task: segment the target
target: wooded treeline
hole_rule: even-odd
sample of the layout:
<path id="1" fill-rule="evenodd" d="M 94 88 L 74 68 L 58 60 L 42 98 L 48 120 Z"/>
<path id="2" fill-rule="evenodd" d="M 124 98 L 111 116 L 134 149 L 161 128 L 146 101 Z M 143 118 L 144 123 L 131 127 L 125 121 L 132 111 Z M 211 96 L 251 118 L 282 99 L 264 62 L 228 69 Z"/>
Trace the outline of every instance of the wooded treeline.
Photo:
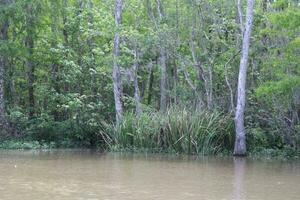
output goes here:
<path id="1" fill-rule="evenodd" d="M 226 123 L 233 124 L 234 116 L 246 121 L 235 122 L 237 131 L 245 133 L 249 148 L 282 148 L 287 147 L 298 149 L 300 145 L 300 2 L 296 0 L 243 0 L 123 0 L 0 0 L 0 105 L 1 137 L 5 139 L 14 137 L 40 141 L 89 145 L 113 143 L 116 139 L 106 134 L 112 129 L 111 122 L 120 125 L 124 122 L 137 123 L 128 117 L 134 115 L 139 119 L 145 119 L 159 113 L 178 115 L 187 112 L 187 121 L 194 111 L 204 112 L 211 117 L 215 113 L 227 119 Z M 157 147 L 166 148 L 170 137 L 163 134 L 169 128 L 159 127 L 155 137 L 149 137 Z M 187 137 L 188 145 L 186 152 L 199 145 L 188 130 L 188 136 L 182 135 L 169 144 L 172 148 Z M 223 142 L 217 144 L 233 150 L 234 128 L 225 129 L 231 133 Z M 127 139 L 132 146 L 135 139 L 134 131 L 126 129 Z M 245 90 L 238 89 L 238 83 L 245 86 Z M 238 99 L 238 90 L 245 99 Z M 254 16 L 250 16 L 254 5 Z M 177 133 L 183 130 L 177 126 Z M 200 129 L 192 134 L 197 135 Z"/>

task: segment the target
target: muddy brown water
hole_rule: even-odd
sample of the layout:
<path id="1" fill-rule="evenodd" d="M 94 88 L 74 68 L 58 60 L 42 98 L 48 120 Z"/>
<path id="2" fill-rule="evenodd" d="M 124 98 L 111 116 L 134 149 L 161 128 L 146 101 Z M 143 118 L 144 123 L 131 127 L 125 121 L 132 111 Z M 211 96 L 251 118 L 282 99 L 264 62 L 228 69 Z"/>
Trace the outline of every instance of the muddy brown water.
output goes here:
<path id="1" fill-rule="evenodd" d="M 0 200 L 100 200 L 261 200 L 300 200 L 300 161 L 253 160 L 249 159 L 217 158 L 205 157 L 201 158 L 158 154 L 140 154 L 100 153 L 87 150 L 63 150 L 41 151 L 10 151 L 0 150 Z"/>

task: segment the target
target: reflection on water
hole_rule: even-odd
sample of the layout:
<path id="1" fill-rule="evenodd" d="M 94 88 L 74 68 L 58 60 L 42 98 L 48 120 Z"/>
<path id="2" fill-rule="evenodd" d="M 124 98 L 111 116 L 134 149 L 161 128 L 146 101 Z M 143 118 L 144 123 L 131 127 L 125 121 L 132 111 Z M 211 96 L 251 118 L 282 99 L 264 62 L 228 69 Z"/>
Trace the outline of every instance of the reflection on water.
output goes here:
<path id="1" fill-rule="evenodd" d="M 175 200 L 251 200 L 262 199 L 267 200 L 300 199 L 300 162 L 256 161 L 243 158 L 236 158 L 220 159 L 205 157 L 204 158 L 158 154 L 105 154 L 93 151 L 83 150 L 59 150 L 57 151 L 0 151 L 0 200 L 30 200 L 34 199 L 45 200 L 51 199 L 62 200 L 98 200 L 166 200 L 170 199 Z"/>
<path id="2" fill-rule="evenodd" d="M 246 167 L 246 158 L 242 157 L 235 157 L 234 159 L 233 157 L 234 169 L 234 186 L 233 195 L 234 193 L 233 199 L 236 200 L 244 200 L 245 198 L 245 194 L 244 183 Z"/>

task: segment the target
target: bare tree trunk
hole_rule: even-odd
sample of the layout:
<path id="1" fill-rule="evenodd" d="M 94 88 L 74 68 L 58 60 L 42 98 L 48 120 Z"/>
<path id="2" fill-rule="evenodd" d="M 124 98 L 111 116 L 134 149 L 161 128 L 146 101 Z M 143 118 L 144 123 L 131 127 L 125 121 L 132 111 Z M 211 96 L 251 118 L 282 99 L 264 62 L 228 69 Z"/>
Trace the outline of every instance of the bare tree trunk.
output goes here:
<path id="1" fill-rule="evenodd" d="M 58 25 L 58 16 L 56 12 L 59 6 L 57 1 L 56 0 L 52 0 L 54 1 L 51 1 L 51 33 L 52 31 L 51 46 L 52 48 L 56 48 L 57 43 Z M 55 61 L 52 63 L 51 70 L 52 78 L 52 82 L 53 86 L 57 93 L 58 91 L 59 93 L 59 87 L 57 82 L 58 76 L 58 65 Z"/>
<path id="2" fill-rule="evenodd" d="M 91 76 L 91 87 L 92 93 L 96 98 L 97 92 L 97 88 L 96 84 L 97 80 L 96 73 L 96 66 L 95 55 L 93 51 L 93 50 L 95 47 L 95 39 L 93 35 L 90 35 L 87 41 L 92 58 L 91 66 L 91 70 L 92 68 L 94 72 Z M 94 30 L 94 18 L 93 13 L 94 5 L 92 0 L 89 0 L 88 3 L 89 14 L 88 16 L 89 28 L 90 30 Z"/>
<path id="3" fill-rule="evenodd" d="M 166 90 L 167 84 L 167 72 L 166 57 L 166 53 L 164 45 L 161 45 L 159 48 L 160 52 L 159 65 L 160 63 L 161 71 L 160 90 L 160 111 L 164 112 L 167 108 L 167 88 Z M 160 22 L 162 21 L 165 16 L 165 14 L 164 16 L 163 6 L 160 0 L 157 0 L 157 8 L 159 16 Z M 161 38 L 160 38 L 161 40 L 163 39 Z"/>
<path id="4" fill-rule="evenodd" d="M 133 67 L 134 79 L 134 95 L 136 106 L 136 116 L 138 117 L 140 116 L 142 112 L 141 101 L 140 92 L 138 84 L 138 73 L 137 75 L 139 62 L 139 58 L 137 48 L 135 51 L 135 55 L 134 58 L 135 56 L 134 60 L 135 59 Z"/>
<path id="5" fill-rule="evenodd" d="M 236 40 L 236 44 L 237 48 L 241 48 L 241 44 L 243 36 L 244 30 L 244 23 L 242 9 L 241 0 L 236 0 L 236 20 L 235 20 L 236 22 L 239 26 L 239 30 L 236 30 L 236 35 L 237 33 Z"/>
<path id="6" fill-rule="evenodd" d="M 119 29 L 121 24 L 122 6 L 122 0 L 115 0 L 115 22 L 116 30 L 114 40 L 113 59 L 113 81 L 115 106 L 116 114 L 116 120 L 117 124 L 119 124 L 122 118 L 123 112 L 123 108 L 121 99 L 122 97 L 121 80 L 121 76 L 119 67 L 118 63 L 118 59 L 120 51 L 120 42 Z"/>
<path id="7" fill-rule="evenodd" d="M 152 60 L 150 64 L 151 66 L 150 65 L 149 80 L 148 91 L 147 104 L 150 105 L 151 103 L 152 97 L 152 93 L 154 78 L 154 72 L 152 62 Z"/>
<path id="8" fill-rule="evenodd" d="M 4 89 L 4 82 L 5 70 L 7 62 L 7 60 L 5 56 L 0 51 L 0 130 L 1 133 L 3 129 L 3 133 L 6 134 L 8 130 L 8 126 L 7 122 L 5 106 Z M 9 25 L 7 20 L 4 20 L 0 27 L 0 41 L 4 41 L 4 42 L 8 40 L 8 29 Z M 3 0 L 0 2 L 1 7 L 4 6 L 5 6 L 9 3 L 7 1 Z"/>
<path id="9" fill-rule="evenodd" d="M 166 57 L 166 53 L 165 48 L 163 44 L 162 43 L 159 47 L 159 63 L 161 71 L 160 84 L 160 111 L 165 111 L 167 107 L 167 92 L 166 88 L 167 84 L 167 72 Z M 163 6 L 161 0 L 156 0 L 157 5 L 157 9 L 159 16 L 159 20 L 156 19 L 154 15 L 153 10 L 151 6 L 151 1 L 148 0 L 146 1 L 147 5 L 147 9 L 149 17 L 153 22 L 156 30 L 157 32 L 159 28 L 158 22 L 160 22 L 163 20 L 164 16 Z M 150 99 L 148 95 L 148 103 L 150 103 L 151 97 Z M 160 37 L 160 42 L 162 42 L 163 38 Z M 151 86 L 152 89 L 152 84 L 150 84 Z M 152 73 L 151 76 L 152 78 Z"/>
<path id="10" fill-rule="evenodd" d="M 33 54 L 34 42 L 33 37 L 34 33 L 33 28 L 34 30 L 34 24 L 33 19 L 34 21 L 33 10 L 33 5 L 29 3 L 27 6 L 26 21 L 27 33 L 25 41 L 26 46 L 28 50 L 28 57 L 27 61 L 28 73 L 28 83 L 29 111 L 29 118 L 33 118 L 35 115 L 35 103 L 34 90 L 34 86 L 35 76 L 34 78 L 35 66 L 33 60 Z"/>
<path id="11" fill-rule="evenodd" d="M 59 8 L 58 2 L 57 0 L 53 0 L 52 2 L 51 0 L 51 21 L 52 19 L 51 26 L 52 37 L 51 44 L 52 48 L 56 48 L 57 44 L 58 26 L 58 21 L 59 21 L 57 13 L 56 13 L 58 8 Z M 60 93 L 59 76 L 59 68 L 58 63 L 54 60 L 51 66 L 51 74 L 52 80 L 51 78 L 52 87 L 54 88 L 55 92 L 59 94 Z M 54 109 L 53 113 L 55 121 L 58 121 L 60 117 L 60 113 L 56 110 L 58 109 Z M 59 104 L 59 100 L 56 100 L 55 104 Z"/>
<path id="12" fill-rule="evenodd" d="M 16 85 L 15 87 L 15 82 L 14 77 L 13 79 L 16 69 L 16 58 L 11 58 L 9 62 L 9 66 L 6 73 L 8 74 L 8 78 L 6 79 L 8 83 L 7 83 L 9 90 L 9 97 L 8 101 L 9 101 L 11 105 L 16 106 L 20 101 L 19 96 L 17 96 Z M 15 42 L 17 38 L 17 34 L 16 27 L 12 27 L 12 37 L 11 35 L 12 42 Z M 10 3 L 14 3 L 14 1 L 10 1 Z"/>
<path id="13" fill-rule="evenodd" d="M 174 102 L 176 106 L 178 102 L 177 87 L 179 79 L 178 76 L 178 65 L 177 67 L 178 61 L 178 57 L 175 57 L 174 60 L 173 77 L 173 88 Z M 179 23 L 180 17 L 179 6 L 179 2 L 180 1 L 176 0 L 176 40 L 175 44 L 176 44 L 175 52 L 172 53 L 176 54 L 177 53 L 176 50 L 180 48 L 180 36 Z"/>
<path id="14" fill-rule="evenodd" d="M 4 63 L 3 58 L 0 58 L 0 126 L 1 130 L 0 131 L 0 135 L 8 133 L 7 132 L 8 124 L 7 125 L 6 111 L 5 107 L 4 90 L 4 70 L 3 68 L 5 64 Z"/>
<path id="15" fill-rule="evenodd" d="M 175 105 L 177 105 L 177 91 L 178 75 L 178 70 L 176 60 L 174 60 L 173 76 L 173 85 L 174 99 L 173 97 Z"/>
<path id="16" fill-rule="evenodd" d="M 76 50 L 75 50 L 77 54 L 77 61 L 78 65 L 82 71 L 83 72 L 85 72 L 82 74 L 87 74 L 85 66 L 83 62 L 84 47 L 84 43 L 81 39 L 81 37 L 80 28 L 83 23 L 83 15 L 82 15 L 84 10 L 85 2 L 84 0 L 77 0 L 76 11 L 75 10 L 76 16 L 76 25 L 77 30 L 75 34 L 76 35 L 75 44 L 73 43 L 74 46 Z M 84 92 L 83 85 L 85 85 L 85 81 L 86 77 L 85 76 L 82 80 L 80 77 L 79 82 L 80 83 L 76 85 L 77 91 L 79 91 L 79 92 L 82 96 Z"/>
<path id="17" fill-rule="evenodd" d="M 244 30 L 243 18 L 242 13 L 241 0 L 237 0 L 237 8 L 238 20 L 240 28 L 241 35 L 243 34 Z"/>
<path id="18" fill-rule="evenodd" d="M 69 49 L 70 44 L 69 40 L 70 40 L 68 24 L 68 16 L 69 0 L 63 0 L 62 5 L 62 7 L 60 11 L 62 16 L 62 22 L 63 28 L 62 26 L 63 42 L 64 48 Z M 63 81 L 62 89 L 61 93 L 66 93 L 70 90 L 70 86 L 69 82 L 65 81 Z M 69 113 L 68 110 L 64 110 L 62 113 L 61 117 L 60 115 L 61 120 L 64 120 L 68 118 L 69 117 Z M 67 60 L 69 59 L 69 55 L 68 51 L 65 51 L 64 55 L 64 59 Z M 61 71 L 64 71 L 65 66 L 63 64 L 61 67 Z"/>
<path id="19" fill-rule="evenodd" d="M 234 151 L 234 155 L 237 156 L 242 156 L 246 155 L 246 136 L 244 124 L 244 117 L 246 97 L 246 84 L 247 72 L 248 58 L 250 42 L 251 32 L 253 20 L 253 14 L 254 0 L 248 0 L 247 6 L 246 21 L 245 29 L 243 38 L 242 53 L 240 63 L 238 82 L 237 100 L 237 104 L 235 116 L 235 124 L 236 134 Z"/>
<path id="20" fill-rule="evenodd" d="M 209 65 L 208 63 L 208 72 L 209 80 L 208 89 L 209 93 L 208 98 L 208 109 L 212 109 L 213 107 L 213 68 L 210 63 Z"/>
<path id="21" fill-rule="evenodd" d="M 160 56 L 159 61 L 161 69 L 161 73 L 160 88 L 160 111 L 164 112 L 166 110 L 167 106 L 167 96 L 166 92 L 167 78 L 166 61 L 166 56 L 165 52 L 164 47 L 160 47 Z"/>
<path id="22" fill-rule="evenodd" d="M 64 44 L 66 46 L 68 46 L 69 42 L 69 37 L 67 27 L 67 16 L 66 9 L 68 6 L 68 0 L 64 0 L 63 3 L 62 16 L 63 14 L 63 28 Z"/>

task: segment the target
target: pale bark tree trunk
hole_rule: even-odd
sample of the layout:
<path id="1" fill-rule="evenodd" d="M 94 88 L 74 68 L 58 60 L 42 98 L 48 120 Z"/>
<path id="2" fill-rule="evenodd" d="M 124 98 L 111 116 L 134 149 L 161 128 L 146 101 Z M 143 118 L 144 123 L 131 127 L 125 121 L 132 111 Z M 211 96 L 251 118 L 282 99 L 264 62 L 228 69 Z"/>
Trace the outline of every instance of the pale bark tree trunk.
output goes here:
<path id="1" fill-rule="evenodd" d="M 212 109 L 213 107 L 213 66 L 210 64 L 208 64 L 208 74 L 209 80 L 208 89 L 209 93 L 208 98 L 208 109 Z"/>
<path id="2" fill-rule="evenodd" d="M 166 91 L 167 83 L 167 72 L 166 57 L 166 53 L 165 48 L 163 44 L 160 44 L 159 49 L 159 62 L 161 75 L 160 78 L 160 111 L 165 111 L 167 107 L 167 89 Z M 150 18 L 153 22 L 156 30 L 157 32 L 159 29 L 159 22 L 160 24 L 165 16 L 164 15 L 164 14 L 162 2 L 160 0 L 156 0 L 158 15 L 159 20 L 155 18 L 151 4 L 151 1 L 147 0 L 146 2 L 147 4 L 147 8 L 148 14 Z M 148 96 L 148 103 L 150 103 L 151 97 L 152 96 Z M 163 38 L 160 35 L 160 42 L 162 43 Z"/>
<path id="3" fill-rule="evenodd" d="M 237 0 L 237 7 L 238 21 L 240 27 L 240 31 L 242 35 L 244 31 L 244 27 L 243 20 L 242 11 L 241 0 Z"/>
<path id="4" fill-rule="evenodd" d="M 167 72 L 166 57 L 166 53 L 164 45 L 162 44 L 159 48 L 160 52 L 159 65 L 160 63 L 161 71 L 160 90 L 160 111 L 164 112 L 167 108 Z M 163 7 L 163 6 L 160 0 L 157 0 L 157 8 L 159 16 L 160 22 L 162 21 L 165 16 L 164 14 Z M 161 42 L 163 39 L 164 38 L 160 38 Z"/>
<path id="5" fill-rule="evenodd" d="M 241 0 L 236 0 L 236 7 L 237 11 L 236 16 L 236 22 L 239 26 L 239 30 L 236 30 L 236 35 L 237 33 L 236 39 L 237 37 L 236 44 L 237 48 L 239 48 L 240 49 L 242 44 L 241 43 L 243 38 L 244 28 L 244 23 L 242 9 Z"/>
<path id="6" fill-rule="evenodd" d="M 68 16 L 69 0 L 63 0 L 62 5 L 62 9 L 61 7 L 60 13 L 62 16 L 62 23 L 63 27 L 62 28 L 63 40 L 63 44 L 65 49 L 69 49 L 70 45 L 69 38 L 70 38 L 69 34 L 68 19 L 69 21 Z M 70 89 L 70 85 L 67 81 L 63 81 L 63 85 L 61 85 L 61 86 L 62 91 L 60 92 L 67 94 Z M 64 120 L 71 116 L 69 116 L 69 112 L 66 110 L 64 110 L 60 116 L 61 120 Z M 63 55 L 65 60 L 67 60 L 69 59 L 69 55 L 68 51 L 65 51 L 64 55 Z M 66 67 L 67 66 L 62 65 L 61 67 L 61 71 L 64 71 Z"/>
<path id="7" fill-rule="evenodd" d="M 246 98 L 246 82 L 247 74 L 248 58 L 250 42 L 251 32 L 253 21 L 253 14 L 254 0 L 248 0 L 247 7 L 246 19 L 245 30 L 243 36 L 242 49 L 242 53 L 240 63 L 238 82 L 237 99 L 237 103 L 235 117 L 235 127 L 236 133 L 234 151 L 234 155 L 237 156 L 242 156 L 246 155 L 246 136 L 244 124 L 244 117 Z"/>
<path id="8" fill-rule="evenodd" d="M 116 115 L 116 120 L 117 124 L 119 124 L 122 118 L 123 112 L 122 99 L 121 101 L 122 95 L 121 78 L 120 69 L 118 63 L 118 59 L 120 52 L 120 42 L 119 29 L 121 24 L 122 6 L 122 0 L 115 0 L 115 22 L 116 30 L 114 38 L 113 60 L 113 85 L 115 105 Z"/>
<path id="9" fill-rule="evenodd" d="M 57 44 L 58 26 L 58 21 L 57 9 L 59 8 L 58 1 L 54 0 L 52 0 L 51 3 L 51 33 L 52 31 L 51 46 L 52 48 L 56 48 Z M 59 93 L 59 87 L 57 82 L 58 74 L 58 64 L 55 62 L 53 62 L 51 68 L 52 80 L 52 84 L 55 90 Z"/>
<path id="10" fill-rule="evenodd" d="M 2 120 L 5 113 L 5 111 L 4 104 L 5 106 L 4 97 L 4 81 L 5 71 L 5 67 L 7 63 L 6 60 L 5 55 L 0 55 L 0 116 Z M 1 30 L 0 40 L 6 40 L 7 33 L 8 23 L 4 22 L 1 26 Z"/>
<path id="11" fill-rule="evenodd" d="M 135 57 L 133 68 L 134 78 L 134 95 L 136 106 L 136 116 L 139 117 L 141 115 L 142 111 L 141 101 L 140 92 L 138 84 L 138 73 L 137 75 L 139 64 L 139 58 L 137 49 L 136 48 L 135 53 L 134 57 Z"/>
<path id="12" fill-rule="evenodd" d="M 76 25 L 77 30 L 75 34 L 76 36 L 76 41 L 74 45 L 75 48 L 77 53 L 77 61 L 78 65 L 83 73 L 83 76 L 85 78 L 80 78 L 79 80 L 79 84 L 76 85 L 76 90 L 79 91 L 80 95 L 83 95 L 84 93 L 83 85 L 85 85 L 86 76 L 84 76 L 86 73 L 87 75 L 86 68 L 83 62 L 84 46 L 84 42 L 82 41 L 80 28 L 83 23 L 83 14 L 85 3 L 85 1 L 81 0 L 77 0 L 77 9 L 75 13 L 76 13 Z"/>
<path id="13" fill-rule="evenodd" d="M 34 26 L 33 5 L 29 3 L 27 6 L 26 11 L 26 26 L 27 30 L 26 31 L 27 33 L 25 41 L 25 44 L 27 48 L 28 52 L 27 64 L 28 70 L 28 88 L 29 114 L 29 118 L 33 118 L 35 115 L 35 103 L 34 90 L 34 86 L 35 76 L 34 78 L 35 67 L 33 59 L 33 54 L 34 42 L 33 38 L 34 32 Z"/>
<path id="14" fill-rule="evenodd" d="M 5 96 L 8 97 L 8 101 L 11 103 L 9 104 L 15 106 L 20 102 L 20 98 L 17 94 L 15 82 L 17 81 L 13 79 L 16 69 L 16 58 L 11 58 L 9 64 L 8 64 L 9 66 L 6 72 L 5 70 L 5 73 L 9 75 L 8 76 L 6 80 L 9 83 L 7 83 L 9 90 L 9 95 Z M 12 27 L 12 34 L 11 38 L 12 42 L 15 42 L 17 39 L 17 34 L 16 27 Z M 10 3 L 14 3 L 14 1 L 9 1 Z"/>
<path id="15" fill-rule="evenodd" d="M 166 92 L 167 78 L 166 59 L 166 54 L 164 48 L 165 47 L 160 47 L 160 56 L 159 61 L 161 69 L 161 73 L 160 88 L 160 111 L 164 112 L 166 110 L 167 106 L 167 96 Z"/>
<path id="16" fill-rule="evenodd" d="M 174 60 L 173 76 L 173 90 L 174 94 L 173 92 L 174 97 L 173 97 L 175 105 L 177 105 L 178 100 L 177 97 L 177 91 L 178 75 L 178 70 L 176 60 Z"/>
<path id="17" fill-rule="evenodd" d="M 87 42 L 89 47 L 89 51 L 91 52 L 92 60 L 90 68 L 93 69 L 93 73 L 91 76 L 91 87 L 92 93 L 96 98 L 97 94 L 97 89 L 96 84 L 97 80 L 96 73 L 96 65 L 95 56 L 96 56 L 93 51 L 93 50 L 95 47 L 95 39 L 93 35 L 89 36 L 89 37 Z M 88 3 L 89 14 L 88 16 L 89 28 L 90 30 L 94 30 L 94 18 L 93 13 L 94 5 L 92 0 L 89 0 Z"/>
<path id="18" fill-rule="evenodd" d="M 151 104 L 152 96 L 153 85 L 154 79 L 154 73 L 152 61 L 151 61 L 150 65 L 149 69 L 150 67 L 149 74 L 149 79 L 148 83 L 149 81 L 148 87 L 148 91 L 147 104 L 149 105 Z"/>
<path id="19" fill-rule="evenodd" d="M 178 76 L 178 57 L 175 57 L 174 60 L 173 77 L 173 88 L 174 102 L 176 106 L 178 102 L 177 87 L 179 79 Z M 175 51 L 172 53 L 176 54 L 177 52 L 176 50 L 180 48 L 180 36 L 179 23 L 180 17 L 179 6 L 179 2 L 180 1 L 176 0 L 176 40 L 175 44 L 176 48 L 172 51 Z"/>
<path id="20" fill-rule="evenodd" d="M 8 130 L 8 126 L 7 122 L 5 106 L 4 89 L 4 82 L 5 72 L 7 61 L 6 56 L 1 54 L 0 55 L 0 130 L 1 128 L 0 133 L 6 134 Z M 1 23 L 0 30 L 0 41 L 4 41 L 4 42 L 8 40 L 8 30 L 9 24 L 7 19 L 6 18 L 2 24 Z M 1 0 L 0 3 L 0 7 L 5 6 L 9 3 L 8 0 Z"/>
<path id="21" fill-rule="evenodd" d="M 51 43 L 51 47 L 56 49 L 57 45 L 58 25 L 58 21 L 59 21 L 57 13 L 56 13 L 59 7 L 58 1 L 56 0 L 52 0 L 51 3 L 51 21 L 52 19 L 51 26 L 52 38 Z M 54 60 L 51 66 L 51 74 L 52 80 L 51 78 L 52 87 L 54 88 L 55 92 L 59 94 L 60 93 L 59 76 L 59 67 L 57 62 L 55 61 Z M 60 113 L 58 112 L 56 108 L 53 111 L 53 113 L 55 121 L 58 121 L 60 117 Z M 55 104 L 59 104 L 59 102 L 60 101 L 56 100 Z"/>
<path id="22" fill-rule="evenodd" d="M 63 3 L 62 13 L 63 17 L 63 31 L 64 41 L 64 45 L 67 46 L 69 45 L 69 36 L 67 28 L 67 12 L 66 14 L 67 10 L 66 9 L 68 8 L 69 4 L 68 0 L 64 0 Z"/>

